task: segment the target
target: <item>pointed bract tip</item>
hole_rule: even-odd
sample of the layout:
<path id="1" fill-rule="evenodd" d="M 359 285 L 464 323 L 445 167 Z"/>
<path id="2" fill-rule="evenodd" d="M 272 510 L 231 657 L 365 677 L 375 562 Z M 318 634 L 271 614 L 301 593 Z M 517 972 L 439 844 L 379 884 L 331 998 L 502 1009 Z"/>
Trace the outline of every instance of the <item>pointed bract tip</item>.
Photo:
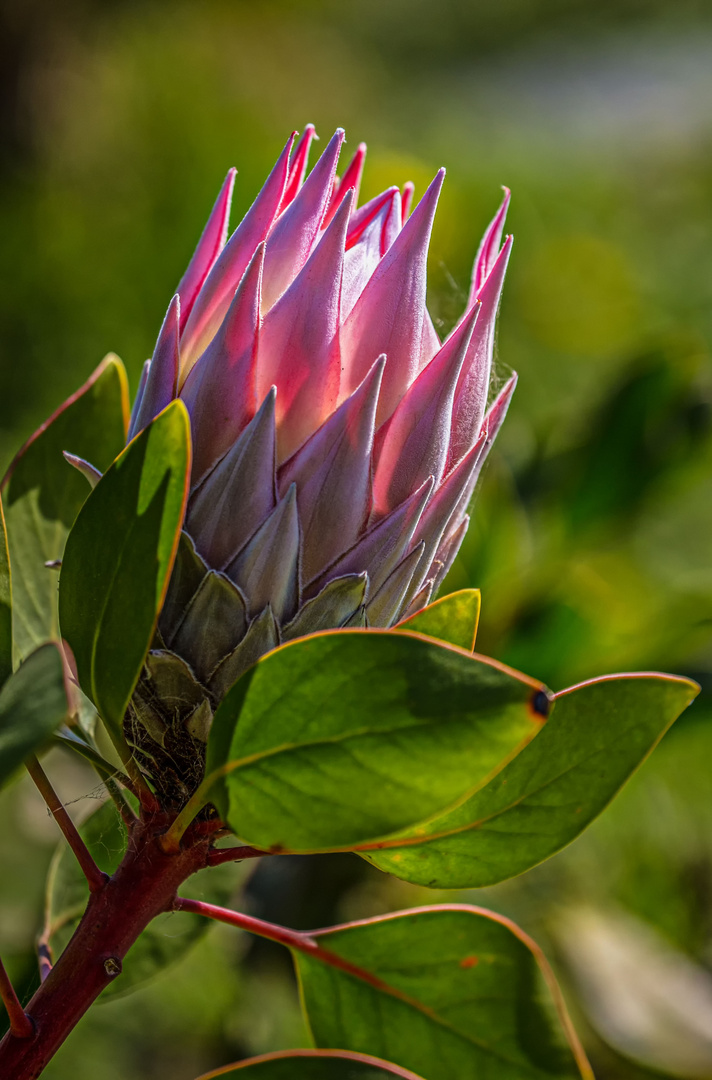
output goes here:
<path id="1" fill-rule="evenodd" d="M 409 220 L 413 220 L 418 214 L 428 213 L 430 216 L 434 215 L 436 207 L 443 184 L 446 172 L 444 168 L 438 169 L 438 171 L 415 208 Z M 400 194 L 399 189 L 396 189 Z"/>
<path id="2" fill-rule="evenodd" d="M 408 181 L 403 186 L 401 199 L 402 201 L 402 207 L 401 211 L 403 224 L 406 221 L 409 215 L 413 199 L 415 187 L 413 181 Z"/>
<path id="3" fill-rule="evenodd" d="M 342 198 L 334 210 L 330 221 L 327 228 L 336 228 L 334 223 L 338 221 L 343 229 L 344 235 L 344 245 L 346 241 L 346 232 L 356 194 L 354 186 L 350 186 L 346 191 Z"/>
<path id="4" fill-rule="evenodd" d="M 261 292 L 261 283 L 264 265 L 266 246 L 266 241 L 264 240 L 257 244 L 253 254 L 235 291 L 235 296 L 239 290 L 241 286 L 249 280 L 249 276 L 255 273 L 258 274 L 259 280 L 258 288 Z"/>

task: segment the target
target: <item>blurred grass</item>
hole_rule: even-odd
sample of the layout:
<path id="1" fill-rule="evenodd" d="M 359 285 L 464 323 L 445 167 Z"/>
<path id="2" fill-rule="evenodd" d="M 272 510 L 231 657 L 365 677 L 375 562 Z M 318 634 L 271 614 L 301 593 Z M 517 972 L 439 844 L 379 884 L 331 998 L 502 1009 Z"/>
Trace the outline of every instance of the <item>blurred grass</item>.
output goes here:
<path id="1" fill-rule="evenodd" d="M 420 194 L 439 165 L 449 168 L 430 258 L 430 307 L 441 332 L 452 326 L 465 299 L 472 257 L 505 183 L 514 190 L 509 226 L 517 237 L 497 335 L 497 378 L 516 368 L 521 382 L 481 487 L 473 524 L 449 584 L 483 587 L 483 615 L 478 647 L 545 679 L 556 689 L 605 671 L 655 667 L 691 674 L 703 683 L 703 696 L 588 836 L 544 867 L 487 895 L 556 945 L 556 911 L 586 896 L 600 906 L 619 904 L 655 927 L 704 969 L 712 967 L 712 844 L 707 763 L 712 752 L 712 439 L 710 434 L 712 314 L 712 11 L 703 3 L 657 0 L 440 0 L 359 0 L 140 2 L 5 0 L 0 50 L 0 222 L 7 270 L 0 296 L 0 458 L 5 465 L 19 444 L 111 349 L 124 357 L 134 383 L 228 166 L 239 167 L 233 221 L 244 212 L 291 129 L 313 120 L 323 139 L 342 124 L 351 145 L 370 143 L 362 199 L 411 178 Z M 286 963 L 270 947 L 254 947 L 243 958 L 230 937 L 212 935 L 186 961 L 131 998 L 99 1008 L 86 1019 L 45 1074 L 55 1080 L 97 1075 L 186 1078 L 236 1056 L 305 1039 Z M 424 900 L 423 892 L 387 881 L 358 862 L 319 860 L 256 875 L 250 896 L 255 909 L 302 925 Z M 27 970 L 47 844 L 31 828 L 39 813 L 22 786 L 20 803 L 2 802 L 1 942 L 18 970 Z M 638 1077 L 644 1073 L 588 1030 L 600 1077 Z M 54 767 L 79 795 L 93 790 L 94 780 Z"/>

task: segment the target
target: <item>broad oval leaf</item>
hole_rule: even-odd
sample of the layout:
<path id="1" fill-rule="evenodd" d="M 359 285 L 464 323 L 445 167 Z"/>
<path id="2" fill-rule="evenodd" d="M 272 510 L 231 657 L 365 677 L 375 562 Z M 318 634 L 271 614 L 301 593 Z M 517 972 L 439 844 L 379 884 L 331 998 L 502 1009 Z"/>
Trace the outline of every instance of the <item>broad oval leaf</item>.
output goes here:
<path id="1" fill-rule="evenodd" d="M 67 540 L 60 578 L 59 610 L 61 631 L 73 652 L 80 685 L 97 708 L 115 740 L 120 738 L 123 717 L 150 643 L 167 586 L 180 534 L 190 474 L 190 436 L 188 415 L 182 402 L 174 401 L 131 442 L 103 476 L 86 501 Z"/>
<path id="2" fill-rule="evenodd" d="M 53 414 L 19 451 L 2 482 L 10 559 L 13 575 L 13 631 L 16 663 L 44 641 L 58 638 L 57 595 L 57 569 L 45 565 L 62 560 L 67 536 L 90 490 L 86 481 L 63 457 L 63 451 L 70 451 L 89 460 L 103 472 L 124 447 L 128 419 L 128 389 L 124 367 L 116 357 L 109 356 L 99 366 L 88 381 Z"/>
<path id="3" fill-rule="evenodd" d="M 600 813 L 699 691 L 698 685 L 684 678 L 652 674 L 606 676 L 556 694 L 554 711 L 540 735 L 492 781 L 455 810 L 429 822 L 426 830 L 414 830 L 365 855 L 377 867 L 412 882 L 438 888 L 480 887 L 494 884 L 527 870 L 569 844 Z"/>
<path id="4" fill-rule="evenodd" d="M 215 803 L 232 829 L 248 843 L 274 850 L 307 851 L 349 847 L 371 838 L 381 837 L 440 812 L 485 783 L 538 732 L 549 707 L 543 685 L 499 664 L 415 634 L 374 630 L 341 630 L 299 639 L 267 654 L 234 685 L 217 710 L 208 742 L 206 796 Z"/>
<path id="5" fill-rule="evenodd" d="M 122 973 L 107 986 L 102 995 L 102 1001 L 128 993 L 179 959 L 207 932 L 211 924 L 205 918 L 185 912 L 171 912 L 158 917 L 151 922 L 131 948 L 124 959 Z M 55 956 L 59 955 L 71 937 L 86 906 L 89 896 L 86 881 L 72 852 L 63 840 L 57 849 L 48 874 L 46 886 L 46 919 L 45 933 Z M 91 814 L 80 827 L 80 832 L 99 868 L 110 876 L 114 873 L 125 854 L 127 843 L 127 831 L 112 801 L 107 801 Z M 225 905 L 251 872 L 253 864 L 226 863 L 219 866 L 207 868 L 192 876 L 187 884 L 191 894 L 207 902 Z"/>
<path id="6" fill-rule="evenodd" d="M 395 1077 L 401 1080 L 422 1080 L 415 1073 L 371 1056 L 338 1050 L 303 1050 L 281 1051 L 249 1059 L 224 1067 L 203 1075 L 197 1080 L 216 1080 L 220 1077 L 235 1077 L 239 1080 L 311 1080 L 385 1080 L 389 1077 Z"/>
<path id="7" fill-rule="evenodd" d="M 322 951 L 293 953 L 310 1028 L 318 1046 L 338 1046 L 379 1057 L 418 1071 L 429 1080 L 461 1080 L 471 1077 L 504 1080 L 594 1079 L 588 1062 L 573 1030 L 551 970 L 538 947 L 509 920 L 484 910 L 460 904 L 407 911 L 310 934 Z"/>
<path id="8" fill-rule="evenodd" d="M 6 524 L 1 498 L 0 501 L 0 684 L 1 686 L 13 671 L 12 614 L 11 576 L 7 540 Z"/>
<path id="9" fill-rule="evenodd" d="M 46 643 L 30 655 L 0 690 L 0 786 L 7 782 L 27 758 L 41 748 L 54 732 L 67 718 L 69 709 L 64 678 L 63 662 L 58 647 L 52 643 Z"/>
<path id="10" fill-rule="evenodd" d="M 481 594 L 479 589 L 467 588 L 442 597 L 397 625 L 394 629 L 413 631 L 460 647 L 470 652 L 474 650 L 481 605 Z"/>

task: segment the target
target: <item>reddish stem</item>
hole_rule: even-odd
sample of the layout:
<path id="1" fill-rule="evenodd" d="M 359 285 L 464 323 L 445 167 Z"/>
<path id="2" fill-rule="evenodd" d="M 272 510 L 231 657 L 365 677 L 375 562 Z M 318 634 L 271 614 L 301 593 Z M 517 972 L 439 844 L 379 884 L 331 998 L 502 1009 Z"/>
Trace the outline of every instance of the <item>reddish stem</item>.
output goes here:
<path id="1" fill-rule="evenodd" d="M 216 866 L 228 862 L 232 862 L 261 857 L 269 855 L 271 853 L 248 846 L 242 846 L 218 849 L 213 849 L 209 852 L 208 859 L 209 866 Z"/>
<path id="2" fill-rule="evenodd" d="M 350 974 L 389 994 L 393 994 L 393 989 L 378 977 L 318 944 L 314 936 L 284 927 L 238 912 L 205 902 L 185 898 L 176 897 L 175 910 L 198 914 L 249 932 L 311 956 L 321 961 Z"/>
<path id="3" fill-rule="evenodd" d="M 25 1040 L 34 1035 L 34 1027 L 31 1021 L 24 1011 L 4 966 L 0 959 L 0 994 L 8 1015 L 10 1026 L 10 1032 L 17 1040 Z"/>
<path id="4" fill-rule="evenodd" d="M 0 1042 L 0 1076 L 20 1080 L 35 1080 L 89 1007 L 109 983 L 120 974 L 126 953 L 152 919 L 162 912 L 173 910 L 177 903 L 176 889 L 193 873 L 206 866 L 210 839 L 187 837 L 183 849 L 174 856 L 165 855 L 157 839 L 169 822 L 163 817 L 154 817 L 135 826 L 130 837 L 128 850 L 119 868 L 102 889 L 91 894 L 86 910 L 71 940 L 27 1006 L 26 1013 L 33 1025 L 32 1037 L 22 1039 L 11 1029 Z"/>
<path id="5" fill-rule="evenodd" d="M 205 902 L 179 897 L 176 902 L 175 909 L 181 911 L 197 914 L 235 927 L 301 951 L 310 951 L 310 944 L 318 949 L 314 940 L 304 933 L 264 921 L 255 917 Z"/>
<path id="6" fill-rule="evenodd" d="M 36 757 L 32 757 L 25 763 L 28 771 L 74 854 L 87 880 L 90 892 L 94 893 L 100 891 L 109 879 L 107 875 L 99 869 L 70 816 L 52 786 Z"/>

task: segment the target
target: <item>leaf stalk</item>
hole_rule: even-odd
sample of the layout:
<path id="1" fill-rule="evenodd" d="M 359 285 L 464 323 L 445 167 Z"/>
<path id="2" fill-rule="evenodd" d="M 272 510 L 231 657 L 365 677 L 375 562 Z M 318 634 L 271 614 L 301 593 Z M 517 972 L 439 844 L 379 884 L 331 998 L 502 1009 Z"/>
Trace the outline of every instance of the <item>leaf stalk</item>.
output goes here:
<path id="1" fill-rule="evenodd" d="M 34 1025 L 23 1009 L 1 959 L 0 960 L 0 994 L 8 1015 L 10 1026 L 10 1030 L 15 1037 L 22 1039 L 31 1038 L 34 1034 Z"/>
<path id="2" fill-rule="evenodd" d="M 43 798 L 74 854 L 87 881 L 90 892 L 99 892 L 109 879 L 107 874 L 99 869 L 73 821 L 52 786 L 37 758 L 33 756 L 26 763 L 26 767 L 32 779 Z"/>

